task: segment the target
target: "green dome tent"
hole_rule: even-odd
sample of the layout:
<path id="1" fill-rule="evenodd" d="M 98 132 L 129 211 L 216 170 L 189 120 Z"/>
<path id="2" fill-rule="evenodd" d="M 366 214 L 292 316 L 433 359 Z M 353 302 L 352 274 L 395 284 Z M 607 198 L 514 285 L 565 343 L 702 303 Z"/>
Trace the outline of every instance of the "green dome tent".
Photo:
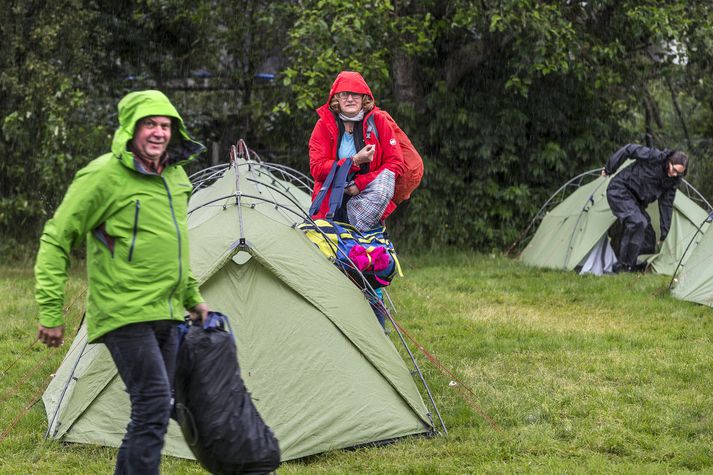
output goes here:
<path id="1" fill-rule="evenodd" d="M 378 322 L 363 293 L 308 240 L 296 225 L 302 222 L 311 197 L 290 179 L 302 180 L 282 167 L 244 159 L 235 155 L 231 165 L 202 171 L 189 205 L 189 228 L 192 270 L 210 307 L 229 316 L 237 345 L 243 378 L 260 412 L 279 440 L 283 461 L 326 451 L 385 441 L 411 435 L 436 433 L 433 420 L 403 359 Z M 103 344 L 88 345 L 83 325 L 43 397 L 48 419 L 48 437 L 71 442 L 119 446 L 129 417 L 129 400 L 109 354 Z M 192 459 L 176 423 L 171 421 L 163 453 Z"/>
<path id="2" fill-rule="evenodd" d="M 532 266 L 566 270 L 580 269 L 597 254 L 598 258 L 611 250 L 608 237 L 609 228 L 617 221 L 611 210 L 606 198 L 606 190 L 610 177 L 599 176 L 601 169 L 595 169 L 577 176 L 558 189 L 543 206 L 532 221 L 524 234 L 538 226 L 536 231 L 519 256 L 520 261 Z M 678 263 L 684 255 L 685 249 L 701 222 L 709 214 L 697 202 L 710 209 L 709 205 L 697 191 L 684 180 L 683 185 L 676 193 L 671 228 L 658 253 L 646 257 L 646 262 L 651 272 L 672 276 Z M 647 208 L 655 231 L 659 234 L 659 214 L 657 202 Z"/>
<path id="3" fill-rule="evenodd" d="M 713 234 L 710 225 L 713 214 L 700 223 L 700 232 L 695 234 L 689 245 L 689 250 L 679 264 L 678 268 L 671 281 L 671 292 L 673 296 L 679 299 L 694 302 L 713 307 Z"/>

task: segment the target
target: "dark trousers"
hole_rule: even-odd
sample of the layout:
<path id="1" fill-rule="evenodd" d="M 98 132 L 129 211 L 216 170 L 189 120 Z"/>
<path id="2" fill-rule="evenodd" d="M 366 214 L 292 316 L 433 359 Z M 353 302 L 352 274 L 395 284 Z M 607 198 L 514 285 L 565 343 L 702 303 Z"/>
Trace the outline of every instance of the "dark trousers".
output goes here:
<path id="1" fill-rule="evenodd" d="M 114 474 L 158 474 L 161 454 L 170 417 L 173 379 L 175 372 L 178 341 L 177 321 L 165 320 L 152 322 L 130 324 L 107 333 L 102 340 L 109 350 L 120 375 L 127 389 L 131 403 L 131 418 L 119 450 Z"/>
<path id="2" fill-rule="evenodd" d="M 607 191 L 607 200 L 614 215 L 619 219 L 623 228 L 619 246 L 618 259 L 624 265 L 634 267 L 637 263 L 638 256 L 643 252 L 654 252 L 656 239 L 649 215 L 627 189 L 613 186 L 613 182 Z"/>

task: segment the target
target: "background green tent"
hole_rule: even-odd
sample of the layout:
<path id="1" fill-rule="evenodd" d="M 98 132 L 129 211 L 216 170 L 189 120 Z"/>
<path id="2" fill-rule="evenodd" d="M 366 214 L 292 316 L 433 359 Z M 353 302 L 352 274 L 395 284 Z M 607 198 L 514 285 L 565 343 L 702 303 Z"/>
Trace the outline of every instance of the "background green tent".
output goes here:
<path id="1" fill-rule="evenodd" d="M 672 281 L 672 295 L 677 298 L 713 307 L 713 232 L 709 226 L 710 218 L 701 223 L 701 232 L 697 233 L 692 239 L 685 259 L 683 259 Z"/>
<path id="2" fill-rule="evenodd" d="M 309 196 L 266 164 L 238 159 L 230 167 L 205 171 L 190 202 L 189 226 L 192 269 L 210 306 L 229 316 L 235 334 L 243 377 L 257 407 L 279 440 L 283 461 L 326 451 L 435 431 L 432 418 L 405 363 L 379 323 L 361 291 L 294 226 L 302 221 Z M 49 422 L 48 436 L 66 441 L 118 446 L 129 418 L 129 400 L 106 348 L 102 344 L 87 345 L 83 326 L 43 397 Z M 163 453 L 192 458 L 177 425 L 172 420 Z"/>
<path id="3" fill-rule="evenodd" d="M 579 175 L 559 189 L 542 208 L 531 225 L 537 225 L 537 219 L 541 219 L 534 235 L 520 254 L 519 259 L 526 264 L 534 266 L 568 270 L 573 270 L 582 264 L 589 254 L 606 239 L 607 232 L 616 220 L 606 199 L 606 191 L 610 178 L 599 176 L 600 168 Z M 700 224 L 706 217 L 708 213 L 685 194 L 690 193 L 697 201 L 707 204 L 694 189 L 684 182 L 683 187 L 676 192 L 671 226 L 667 238 L 662 244 L 660 252 L 646 258 L 649 268 L 655 273 L 671 275 L 684 255 L 684 251 Z M 647 209 L 658 237 L 659 231 L 659 218 L 658 203 L 654 202 Z M 547 206 L 555 201 L 558 195 L 567 193 L 572 187 L 576 188 L 565 199 L 548 211 Z"/>

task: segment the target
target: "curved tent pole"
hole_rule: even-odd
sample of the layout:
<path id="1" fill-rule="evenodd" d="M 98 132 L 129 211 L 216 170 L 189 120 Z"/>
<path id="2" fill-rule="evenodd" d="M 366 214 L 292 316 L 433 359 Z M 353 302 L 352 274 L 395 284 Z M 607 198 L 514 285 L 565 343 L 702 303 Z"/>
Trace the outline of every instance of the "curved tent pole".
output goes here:
<path id="1" fill-rule="evenodd" d="M 713 211 L 713 207 L 711 205 L 701 193 L 686 180 L 682 178 L 682 182 L 686 185 L 686 189 L 689 195 L 689 197 L 694 198 L 689 194 L 693 194 L 697 200 L 699 200 L 706 205 L 707 209 L 706 210 L 710 215 Z"/>
<path id="2" fill-rule="evenodd" d="M 270 204 L 292 213 L 301 218 L 304 216 L 292 209 L 285 205 L 268 200 L 262 197 L 243 193 L 241 196 L 245 198 L 250 198 L 258 200 L 266 204 Z M 230 198 L 235 197 L 235 194 L 228 194 L 230 195 L 225 195 L 202 204 L 192 209 L 187 212 L 188 215 L 197 210 L 207 206 Z M 251 207 L 255 207 L 254 203 Z"/>
<path id="3" fill-rule="evenodd" d="M 254 170 L 259 175 L 267 175 L 271 177 L 272 185 L 280 185 L 283 192 L 283 196 L 287 196 L 285 195 L 288 194 L 293 197 L 291 198 L 297 199 L 287 186 L 275 178 L 268 172 L 261 170 Z M 268 187 L 272 189 L 276 189 L 276 187 L 270 186 L 268 184 L 255 179 L 245 178 L 248 180 L 261 185 Z M 303 209 L 301 205 L 297 204 L 300 209 Z M 298 188 L 300 186 L 295 186 Z"/>
<path id="4" fill-rule="evenodd" d="M 212 174 L 216 170 L 221 170 L 227 168 L 230 164 L 220 164 L 205 168 L 189 176 L 189 179 L 192 183 L 199 178 L 202 179 L 202 176 Z"/>
<path id="5" fill-rule="evenodd" d="M 568 243 L 565 258 L 563 265 L 563 269 L 566 269 L 571 255 L 572 244 L 579 224 L 584 214 L 588 212 L 594 204 L 594 195 L 601 186 L 602 184 L 607 183 L 607 179 L 598 186 L 591 193 L 579 214 Z"/>
<path id="6" fill-rule="evenodd" d="M 303 180 L 309 184 L 313 184 L 314 180 L 310 177 L 304 173 L 296 169 L 283 164 L 271 162 L 264 162 L 263 160 L 262 164 L 266 166 L 288 171 L 290 173 L 299 176 Z"/>
<path id="7" fill-rule="evenodd" d="M 418 364 L 412 352 L 408 346 L 398 326 L 394 320 L 390 312 L 387 309 L 386 314 L 408 354 L 421 382 L 426 390 L 428 397 L 438 418 L 445 435 L 449 435 L 443 419 L 437 406 L 435 400 Z M 436 428 L 434 422 L 429 413 L 431 419 L 432 427 Z"/>
<path id="8" fill-rule="evenodd" d="M 51 430 L 55 422 L 60 410 L 64 397 L 69 386 L 72 380 L 77 367 L 83 355 L 85 350 L 88 343 L 87 339 L 85 338 L 81 349 L 79 355 L 75 361 L 65 384 L 60 395 L 56 408 L 51 421 L 48 421 L 48 427 L 44 437 L 45 439 L 49 438 Z M 77 328 L 77 333 L 81 327 L 84 320 L 84 315 Z"/>
<path id="9" fill-rule="evenodd" d="M 303 190 L 309 195 L 312 191 L 308 183 L 303 179 L 304 175 L 288 167 L 276 167 L 267 162 L 255 162 L 256 167 L 266 168 L 268 171 L 256 170 L 259 173 L 267 173 L 273 182 L 277 183 L 276 179 L 270 172 L 270 170 L 278 171 L 282 176 L 285 181 L 289 181 L 295 186 Z M 208 168 L 209 173 L 199 172 L 192 175 L 189 178 L 194 187 L 192 194 L 205 187 L 204 183 L 221 177 L 225 171 L 231 165 L 227 164 L 223 164 Z M 252 164 L 247 162 L 239 163 L 238 166 L 246 166 L 250 169 Z M 286 186 L 283 185 L 286 191 L 289 191 Z"/>
<path id="10" fill-rule="evenodd" d="M 306 215 L 306 211 L 303 208 L 300 203 L 297 202 L 291 194 L 287 194 L 290 192 L 287 190 L 281 190 L 276 187 L 259 181 L 251 178 L 246 178 L 247 181 L 253 182 L 259 184 L 279 193 L 281 195 L 289 200 L 301 211 Z"/>
<path id="11" fill-rule="evenodd" d="M 506 252 L 506 255 L 510 255 L 514 248 L 518 246 L 527 236 L 530 231 L 541 219 L 546 212 L 551 202 L 555 200 L 557 196 L 577 181 L 577 188 L 581 187 L 581 181 L 582 179 L 599 172 L 602 168 L 598 168 L 584 172 L 572 178 L 558 188 L 545 202 L 540 208 L 517 240 L 510 246 Z"/>
<path id="12" fill-rule="evenodd" d="M 670 282 L 668 288 L 672 289 L 674 283 L 679 270 L 683 265 L 683 261 L 685 257 L 691 246 L 697 237 L 705 223 L 710 223 L 713 219 L 713 212 L 708 212 L 710 213 L 700 224 L 693 235 L 680 258 L 674 271 Z"/>
<path id="13" fill-rule="evenodd" d="M 193 187 L 191 194 L 193 194 L 199 190 L 205 188 L 207 182 L 216 180 L 223 176 L 224 172 L 230 167 L 229 163 L 221 166 L 221 168 L 217 170 L 213 170 L 210 174 L 206 174 L 199 177 L 191 179 Z"/>
<path id="14" fill-rule="evenodd" d="M 294 169 L 283 165 L 266 162 L 261 162 L 259 166 L 277 171 L 284 177 L 295 181 L 311 192 L 315 182 L 305 174 Z"/>
<path id="15" fill-rule="evenodd" d="M 296 170 L 294 174 L 291 173 L 282 168 L 272 167 L 269 163 L 263 162 L 258 165 L 265 168 L 266 168 L 270 171 L 274 171 L 279 172 L 282 176 L 282 178 L 293 183 L 296 186 L 311 195 L 312 190 L 304 179 L 298 175 Z"/>

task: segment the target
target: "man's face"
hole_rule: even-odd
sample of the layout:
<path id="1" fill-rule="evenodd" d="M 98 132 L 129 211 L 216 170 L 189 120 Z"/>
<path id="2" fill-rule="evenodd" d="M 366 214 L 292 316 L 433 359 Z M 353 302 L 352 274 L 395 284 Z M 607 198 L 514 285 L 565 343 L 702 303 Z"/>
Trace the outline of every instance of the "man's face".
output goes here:
<path id="1" fill-rule="evenodd" d="M 675 164 L 675 165 L 670 162 L 668 162 L 667 173 L 669 177 L 674 177 L 679 176 L 684 174 L 686 169 L 685 165 L 679 164 Z"/>
<path id="2" fill-rule="evenodd" d="M 134 149 L 141 157 L 151 160 L 159 160 L 166 150 L 171 138 L 171 118 L 162 116 L 150 116 L 142 118 L 138 121 L 132 141 Z"/>

